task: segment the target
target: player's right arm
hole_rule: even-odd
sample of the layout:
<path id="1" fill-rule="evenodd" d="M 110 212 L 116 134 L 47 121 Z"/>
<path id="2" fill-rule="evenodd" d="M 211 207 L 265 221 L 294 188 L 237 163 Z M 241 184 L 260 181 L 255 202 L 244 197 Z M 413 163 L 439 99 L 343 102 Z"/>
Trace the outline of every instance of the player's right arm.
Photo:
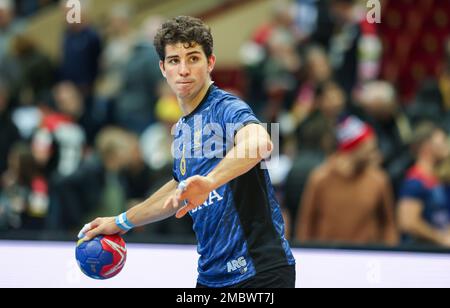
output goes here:
<path id="1" fill-rule="evenodd" d="M 162 220 L 172 216 L 177 212 L 179 208 L 178 199 L 172 197 L 182 192 L 177 190 L 178 184 L 175 180 L 171 180 L 146 200 L 127 211 L 126 216 L 129 222 L 134 226 L 141 226 Z M 104 218 L 98 218 L 84 226 L 80 232 L 79 237 L 87 241 L 99 235 L 124 234 L 122 233 L 127 233 L 116 224 L 116 217 L 106 217 Z"/>

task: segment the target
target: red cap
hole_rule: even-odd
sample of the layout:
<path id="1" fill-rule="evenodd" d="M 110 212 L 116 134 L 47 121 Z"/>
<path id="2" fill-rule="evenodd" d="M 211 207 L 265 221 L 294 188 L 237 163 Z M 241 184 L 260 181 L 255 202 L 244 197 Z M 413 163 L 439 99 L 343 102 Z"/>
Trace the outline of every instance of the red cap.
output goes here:
<path id="1" fill-rule="evenodd" d="M 370 126 L 359 119 L 353 116 L 348 116 L 345 120 L 338 124 L 337 133 L 338 147 L 340 151 L 347 152 L 351 151 L 358 147 L 360 144 L 374 136 L 374 131 Z"/>

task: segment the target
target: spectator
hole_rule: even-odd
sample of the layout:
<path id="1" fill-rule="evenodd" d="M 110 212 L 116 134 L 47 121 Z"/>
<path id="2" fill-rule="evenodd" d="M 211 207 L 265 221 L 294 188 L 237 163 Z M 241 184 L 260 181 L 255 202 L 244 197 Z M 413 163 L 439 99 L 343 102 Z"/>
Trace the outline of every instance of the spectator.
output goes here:
<path id="1" fill-rule="evenodd" d="M 63 229 L 68 230 L 79 227 L 82 221 L 104 215 L 112 215 L 117 212 L 126 210 L 126 191 L 123 177 L 121 173 L 128 165 L 130 160 L 130 144 L 128 140 L 129 135 L 124 130 L 114 127 L 105 127 L 98 135 L 96 139 L 96 150 L 100 157 L 95 157 L 84 164 L 71 175 L 61 180 L 57 185 L 57 202 L 51 209 L 49 227 L 53 229 Z"/>
<path id="2" fill-rule="evenodd" d="M 297 44 L 298 37 L 294 37 L 297 33 L 296 14 L 297 12 L 298 14 L 297 5 L 286 1 L 274 1 L 271 19 L 256 29 L 252 36 L 252 41 L 262 46 L 267 45 L 274 32 L 278 31 L 282 31 L 293 37 Z"/>
<path id="3" fill-rule="evenodd" d="M 301 65 L 300 58 L 297 51 L 298 44 L 301 36 L 295 24 L 296 4 L 283 1 L 276 1 L 273 8 L 273 14 L 270 21 L 262 25 L 256 29 L 251 38 L 241 49 L 241 60 L 245 67 L 249 85 L 249 102 L 253 109 L 258 113 L 264 113 L 264 117 L 270 120 L 276 119 L 280 111 L 285 107 L 284 105 L 291 99 L 290 92 L 294 92 L 297 85 L 297 80 L 296 75 L 300 69 Z"/>
<path id="4" fill-rule="evenodd" d="M 53 86 L 55 73 L 53 65 L 48 57 L 39 50 L 38 49 L 32 39 L 25 34 L 18 34 L 13 42 L 13 53 L 17 61 L 17 64 L 20 69 L 20 81 L 18 85 L 21 94 L 19 98 L 21 105 L 31 105 L 48 100 L 50 96 L 51 88 Z"/>
<path id="5" fill-rule="evenodd" d="M 173 127 L 181 117 L 182 113 L 175 96 L 167 84 L 161 84 L 159 92 L 160 96 L 156 104 L 155 113 L 157 121 L 146 129 L 141 136 L 140 141 L 141 148 L 143 152 L 144 159 L 147 165 L 155 172 L 167 170 L 171 174 L 173 159 L 171 149 L 173 140 L 173 136 L 171 131 Z"/>
<path id="6" fill-rule="evenodd" d="M 308 19 L 312 20 L 313 17 L 315 20 L 314 30 L 311 34 L 310 41 L 320 45 L 328 51 L 329 50 L 331 38 L 334 34 L 335 20 L 330 9 L 330 0 L 318 1 L 313 0 L 317 10 L 317 14 L 311 15 L 313 16 L 308 16 Z M 310 2 L 310 0 L 296 0 L 302 2 Z"/>
<path id="7" fill-rule="evenodd" d="M 82 128 L 77 122 L 83 112 L 83 106 L 81 94 L 75 86 L 71 83 L 59 83 L 54 89 L 54 95 L 56 106 L 56 111 L 49 111 L 43 116 L 41 125 L 32 137 L 32 148 L 33 154 L 39 166 L 46 170 L 46 174 L 49 178 L 58 177 L 64 177 L 69 175 L 76 171 L 80 165 L 83 158 L 84 148 L 86 140 L 85 133 Z"/>
<path id="8" fill-rule="evenodd" d="M 265 118 L 269 121 L 276 121 L 282 110 L 286 109 L 292 100 L 296 90 L 298 82 L 298 77 L 301 67 L 301 60 L 296 48 L 295 41 L 291 34 L 281 29 L 276 29 L 271 35 L 267 43 L 267 58 L 262 67 L 264 79 L 263 88 L 267 98 L 267 104 L 265 114 Z"/>
<path id="9" fill-rule="evenodd" d="M 159 58 L 153 45 L 153 38 L 161 21 L 159 17 L 152 17 L 144 23 L 140 40 L 134 45 L 130 59 L 126 65 L 124 71 L 122 87 L 118 94 L 115 111 L 117 122 L 120 126 L 139 134 L 143 132 L 145 128 L 154 122 L 154 110 L 157 99 L 157 91 L 159 83 L 162 81 L 163 77 L 159 69 Z"/>
<path id="10" fill-rule="evenodd" d="M 334 150 L 334 128 L 322 117 L 316 117 L 308 122 L 303 129 L 298 132 L 299 151 L 295 158 L 291 169 L 287 177 L 286 183 L 284 188 L 285 192 L 285 206 L 288 211 L 290 217 L 296 218 L 298 214 L 299 203 L 310 175 L 313 170 L 324 162 L 326 156 Z M 291 218 L 291 223 L 290 230 L 296 230 L 295 220 Z M 289 223 L 285 221 L 286 225 Z"/>
<path id="11" fill-rule="evenodd" d="M 17 94 L 13 94 L 15 103 L 12 115 L 13 120 L 18 128 L 23 139 L 29 140 L 41 123 L 42 117 L 41 107 L 50 100 L 51 94 L 51 88 L 55 79 L 55 72 L 52 64 L 49 58 L 38 50 L 34 42 L 25 33 L 19 33 L 13 41 L 13 61 L 8 64 L 12 74 L 9 77 L 9 87 Z"/>
<path id="12" fill-rule="evenodd" d="M 62 53 L 62 57 L 59 69 L 59 81 L 69 81 L 75 84 L 80 90 L 83 96 L 84 107 L 83 108 L 84 112 L 82 116 L 83 127 L 87 134 L 88 141 L 92 143 L 97 131 L 95 116 L 93 111 L 95 102 L 94 95 L 94 87 L 99 71 L 99 65 L 102 46 L 101 38 L 94 27 L 90 23 L 88 14 L 90 5 L 92 5 L 90 0 L 81 0 L 81 22 L 68 24 L 63 38 Z M 65 17 L 69 9 L 66 5 L 67 0 L 61 2 Z"/>
<path id="13" fill-rule="evenodd" d="M 21 24 L 14 19 L 14 12 L 15 6 L 13 0 L 0 0 L 0 59 L 7 55 L 11 47 L 12 40 L 14 37 L 23 27 Z"/>
<path id="14" fill-rule="evenodd" d="M 14 107 L 12 114 L 12 120 L 19 130 L 21 138 L 25 140 L 30 140 L 35 132 L 38 128 L 42 120 L 43 115 L 41 109 L 42 105 L 26 105 L 26 100 L 24 100 L 24 105 L 20 104 Z"/>
<path id="15" fill-rule="evenodd" d="M 322 119 L 332 128 L 334 128 L 340 115 L 346 110 L 346 97 L 341 87 L 337 83 L 332 80 L 327 80 L 320 83 L 315 87 L 314 98 L 315 98 L 312 111 L 300 125 L 297 130 L 297 135 L 300 136 L 302 130 L 306 129 L 310 123 L 314 123 L 317 119 Z M 299 144 L 303 143 L 301 139 L 297 137 L 298 143 Z"/>
<path id="16" fill-rule="evenodd" d="M 441 126 L 445 126 L 448 125 L 446 117 L 448 113 L 448 110 L 444 104 L 443 98 L 437 82 L 431 78 L 423 82 L 421 87 L 418 92 L 415 99 L 410 106 L 407 107 L 407 113 L 410 118 L 412 123 L 416 126 L 425 121 L 436 123 Z"/>
<path id="17" fill-rule="evenodd" d="M 330 40 L 330 61 L 340 84 L 349 98 L 353 97 L 353 91 L 364 82 L 377 78 L 379 73 L 382 47 L 375 24 L 370 24 L 365 17 L 364 11 L 360 12 L 355 0 L 331 0 L 330 5 L 331 16 L 334 18 L 334 33 Z"/>
<path id="18" fill-rule="evenodd" d="M 50 192 L 47 180 L 40 171 L 34 160 L 28 144 L 16 143 L 9 153 L 8 162 L 8 168 L 6 172 L 2 174 L 0 186 L 0 229 L 43 229 L 45 220 L 49 206 L 50 200 L 49 194 Z"/>
<path id="19" fill-rule="evenodd" d="M 414 135 L 412 146 L 412 150 L 416 157 L 416 163 L 408 172 L 401 190 L 398 211 L 398 217 L 400 228 L 403 233 L 403 242 L 406 244 L 412 244 L 429 243 L 445 247 L 450 247 L 450 235 L 449 231 L 450 223 L 450 214 L 448 201 L 446 199 L 445 189 L 438 177 L 437 170 L 438 165 L 444 161 L 450 154 L 450 150 L 446 133 L 441 129 L 431 123 L 422 123 L 417 129 Z"/>
<path id="20" fill-rule="evenodd" d="M 328 80 L 318 84 L 315 92 L 316 102 L 315 102 L 317 110 L 321 115 L 325 117 L 330 124 L 335 125 L 340 115 L 345 111 L 346 107 L 346 98 L 345 94 L 343 90 L 334 80 Z"/>
<path id="21" fill-rule="evenodd" d="M 293 218 L 298 217 L 299 203 L 310 175 L 314 169 L 324 162 L 325 158 L 334 151 L 335 145 L 334 131 L 339 115 L 344 111 L 345 105 L 345 97 L 341 88 L 333 80 L 326 80 L 315 85 L 313 96 L 314 100 L 310 113 L 298 127 L 296 131 L 296 140 L 298 153 L 294 161 L 292 170 L 288 176 L 286 188 L 286 206 L 290 214 Z M 294 225 L 292 230 L 295 230 L 297 221 L 293 220 Z"/>
<path id="22" fill-rule="evenodd" d="M 129 208 L 145 200 L 148 196 L 149 191 L 153 183 L 153 175 L 151 169 L 145 164 L 139 142 L 138 136 L 132 133 L 128 133 L 127 141 L 129 142 L 129 162 L 122 172 L 124 176 L 126 200 Z"/>
<path id="23" fill-rule="evenodd" d="M 17 106 L 19 98 L 18 99 L 19 93 L 19 86 L 21 78 L 21 73 L 19 64 L 15 58 L 12 55 L 8 54 L 0 58 L 0 80 L 8 90 L 10 94 L 11 105 L 10 108 L 14 108 Z"/>
<path id="24" fill-rule="evenodd" d="M 11 113 L 8 109 L 9 103 L 9 97 L 8 92 L 5 86 L 0 83 L 0 175 L 6 170 L 7 164 L 7 157 L 12 145 L 16 143 L 20 138 L 19 132 L 17 127 L 13 122 L 11 117 Z"/>
<path id="25" fill-rule="evenodd" d="M 295 117 L 296 123 L 300 123 L 311 113 L 314 108 L 315 96 L 315 91 L 318 85 L 328 80 L 332 77 L 332 71 L 326 53 L 321 47 L 314 46 L 307 49 L 305 57 L 305 64 L 303 68 L 305 74 L 305 78 L 302 82 L 298 91 L 297 97 L 292 109 L 292 113 Z"/>
<path id="26" fill-rule="evenodd" d="M 413 162 L 413 158 L 409 154 L 408 145 L 412 136 L 412 128 L 407 117 L 403 112 L 397 102 L 397 98 L 394 88 L 389 83 L 382 81 L 373 81 L 367 83 L 363 86 L 360 94 L 359 105 L 362 109 L 366 117 L 366 121 L 375 129 L 379 146 L 382 156 L 384 169 L 387 171 L 394 186 L 394 191 L 398 191 L 400 185 L 403 180 L 404 174 Z"/>
<path id="27" fill-rule="evenodd" d="M 297 220 L 296 239 L 303 241 L 335 242 L 357 244 L 378 244 L 395 245 L 397 241 L 397 234 L 394 219 L 394 202 L 389 181 L 386 175 L 376 164 L 377 158 L 376 139 L 372 130 L 368 125 L 353 117 L 348 117 L 337 127 L 338 152 L 327 160 L 324 164 L 314 171 L 309 180 L 301 202 L 301 206 Z"/>
<path id="28" fill-rule="evenodd" d="M 412 130 L 409 121 L 398 105 L 395 90 L 390 83 L 382 81 L 373 81 L 367 83 L 362 89 L 359 103 L 367 117 L 367 119 L 376 130 L 380 146 L 381 151 L 386 162 L 390 162 L 394 157 L 399 155 L 399 151 L 409 142 L 412 136 Z"/>
<path id="29" fill-rule="evenodd" d="M 414 124 L 417 124 L 423 121 L 428 121 L 439 124 L 441 126 L 450 134 L 450 38 L 445 41 L 445 57 L 443 63 L 442 69 L 436 78 L 430 78 L 424 81 L 421 86 L 413 103 L 408 107 L 407 112 Z"/>
<path id="30" fill-rule="evenodd" d="M 318 5 L 316 0 L 296 0 L 296 5 L 292 8 L 295 9 L 295 19 L 297 32 L 299 33 L 298 36 L 301 40 L 305 40 L 309 39 L 312 34 L 317 30 L 317 26 L 319 15 Z"/>
<path id="31" fill-rule="evenodd" d="M 102 96 L 108 98 L 115 97 L 123 85 L 122 75 L 127 63 L 129 62 L 135 42 L 135 37 L 132 31 L 131 22 L 133 15 L 132 8 L 127 4 L 120 3 L 116 5 L 111 9 L 107 29 L 107 38 L 104 50 L 102 51 L 101 60 L 101 74 L 99 82 L 98 93 Z"/>
<path id="32" fill-rule="evenodd" d="M 65 80 L 73 82 L 81 91 L 85 99 L 92 98 L 94 83 L 98 75 L 99 67 L 99 61 L 102 47 L 100 37 L 96 30 L 89 23 L 88 13 L 90 1 L 86 0 L 82 0 L 81 11 L 81 23 L 69 23 L 63 37 L 62 56 L 60 67 L 60 80 Z M 67 0 L 63 0 L 62 2 L 64 13 L 65 17 L 68 9 L 65 5 Z M 87 105 L 86 112 L 91 110 Z"/>
<path id="33" fill-rule="evenodd" d="M 439 180 L 443 183 L 445 189 L 447 206 L 450 212 L 450 156 L 439 166 L 438 171 L 438 176 Z"/>

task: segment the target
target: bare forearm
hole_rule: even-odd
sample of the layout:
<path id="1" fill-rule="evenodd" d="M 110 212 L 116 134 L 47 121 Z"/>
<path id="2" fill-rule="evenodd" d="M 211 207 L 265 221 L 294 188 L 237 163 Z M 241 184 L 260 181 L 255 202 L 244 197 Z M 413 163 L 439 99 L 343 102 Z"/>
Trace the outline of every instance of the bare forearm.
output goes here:
<path id="1" fill-rule="evenodd" d="M 176 181 L 172 180 L 165 185 L 161 188 L 149 198 L 143 202 L 130 209 L 127 213 L 128 220 L 136 226 L 140 226 L 159 221 L 167 218 L 172 216 L 176 213 L 177 209 L 172 207 L 164 208 L 164 204 L 167 198 L 172 195 L 175 191 L 177 187 L 178 183 Z"/>
<path id="2" fill-rule="evenodd" d="M 108 235 L 117 234 L 124 234 L 134 226 L 140 226 L 167 218 L 175 214 L 178 209 L 179 203 L 171 207 L 165 207 L 166 199 L 173 195 L 177 188 L 178 184 L 176 181 L 172 180 L 165 185 L 149 198 L 147 200 L 127 211 L 126 215 L 120 215 L 117 217 L 108 217 L 98 218 L 84 226 L 80 232 L 78 237 L 88 241 L 100 234 Z"/>
<path id="3" fill-rule="evenodd" d="M 238 159 L 229 157 L 225 157 L 219 164 L 219 165 L 206 177 L 211 180 L 213 184 L 213 188 L 216 189 L 222 186 L 243 174 L 245 174 L 259 163 L 262 159 Z"/>
<path id="4" fill-rule="evenodd" d="M 431 226 L 425 221 L 424 221 L 420 219 L 415 222 L 415 223 L 408 227 L 405 231 L 411 235 L 424 240 L 438 244 L 442 244 L 442 237 L 440 232 Z"/>
<path id="5" fill-rule="evenodd" d="M 229 151 L 225 157 L 211 173 L 206 177 L 212 181 L 214 189 L 216 189 L 220 187 L 243 174 L 248 172 L 264 159 L 271 155 L 273 148 L 270 138 L 266 131 L 257 125 L 246 128 L 239 132 L 236 138 L 237 141 L 235 146 Z"/>

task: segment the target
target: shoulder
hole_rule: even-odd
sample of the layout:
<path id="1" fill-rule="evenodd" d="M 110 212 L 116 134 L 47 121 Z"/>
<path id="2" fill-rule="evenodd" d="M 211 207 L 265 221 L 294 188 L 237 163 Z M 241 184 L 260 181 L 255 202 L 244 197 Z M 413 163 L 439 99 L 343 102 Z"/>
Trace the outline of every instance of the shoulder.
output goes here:
<path id="1" fill-rule="evenodd" d="M 231 111 L 241 109 L 250 109 L 249 105 L 240 98 L 230 93 L 219 88 L 214 86 L 213 91 L 212 89 L 210 100 L 211 98 L 211 104 L 216 111 Z"/>
<path id="2" fill-rule="evenodd" d="M 326 182 L 329 177 L 331 176 L 332 169 L 329 161 L 326 161 L 320 165 L 313 170 L 309 178 L 309 182 L 314 185 L 319 185 L 324 182 Z"/>
<path id="3" fill-rule="evenodd" d="M 229 93 L 225 91 L 215 88 L 211 95 L 210 99 L 211 99 L 210 105 L 211 107 L 210 111 L 212 115 L 213 119 L 215 119 L 217 123 L 222 123 L 222 125 L 232 124 L 235 125 L 246 125 L 249 123 L 260 123 L 256 116 L 250 107 L 241 99 L 236 96 Z"/>
<path id="4" fill-rule="evenodd" d="M 424 182 L 418 178 L 411 176 L 407 176 L 403 182 L 400 189 L 400 198 L 409 198 L 422 199 L 426 198 L 426 196 L 429 190 Z"/>
<path id="5" fill-rule="evenodd" d="M 389 184 L 390 182 L 390 180 L 388 174 L 382 169 L 378 167 L 373 167 L 369 169 L 369 175 L 374 183 L 379 185 L 381 186 L 385 186 Z"/>
<path id="6" fill-rule="evenodd" d="M 420 179 L 414 178 L 407 178 L 403 180 L 402 186 L 403 190 L 417 190 L 415 191 L 422 190 L 426 190 L 426 186 L 424 184 Z"/>

